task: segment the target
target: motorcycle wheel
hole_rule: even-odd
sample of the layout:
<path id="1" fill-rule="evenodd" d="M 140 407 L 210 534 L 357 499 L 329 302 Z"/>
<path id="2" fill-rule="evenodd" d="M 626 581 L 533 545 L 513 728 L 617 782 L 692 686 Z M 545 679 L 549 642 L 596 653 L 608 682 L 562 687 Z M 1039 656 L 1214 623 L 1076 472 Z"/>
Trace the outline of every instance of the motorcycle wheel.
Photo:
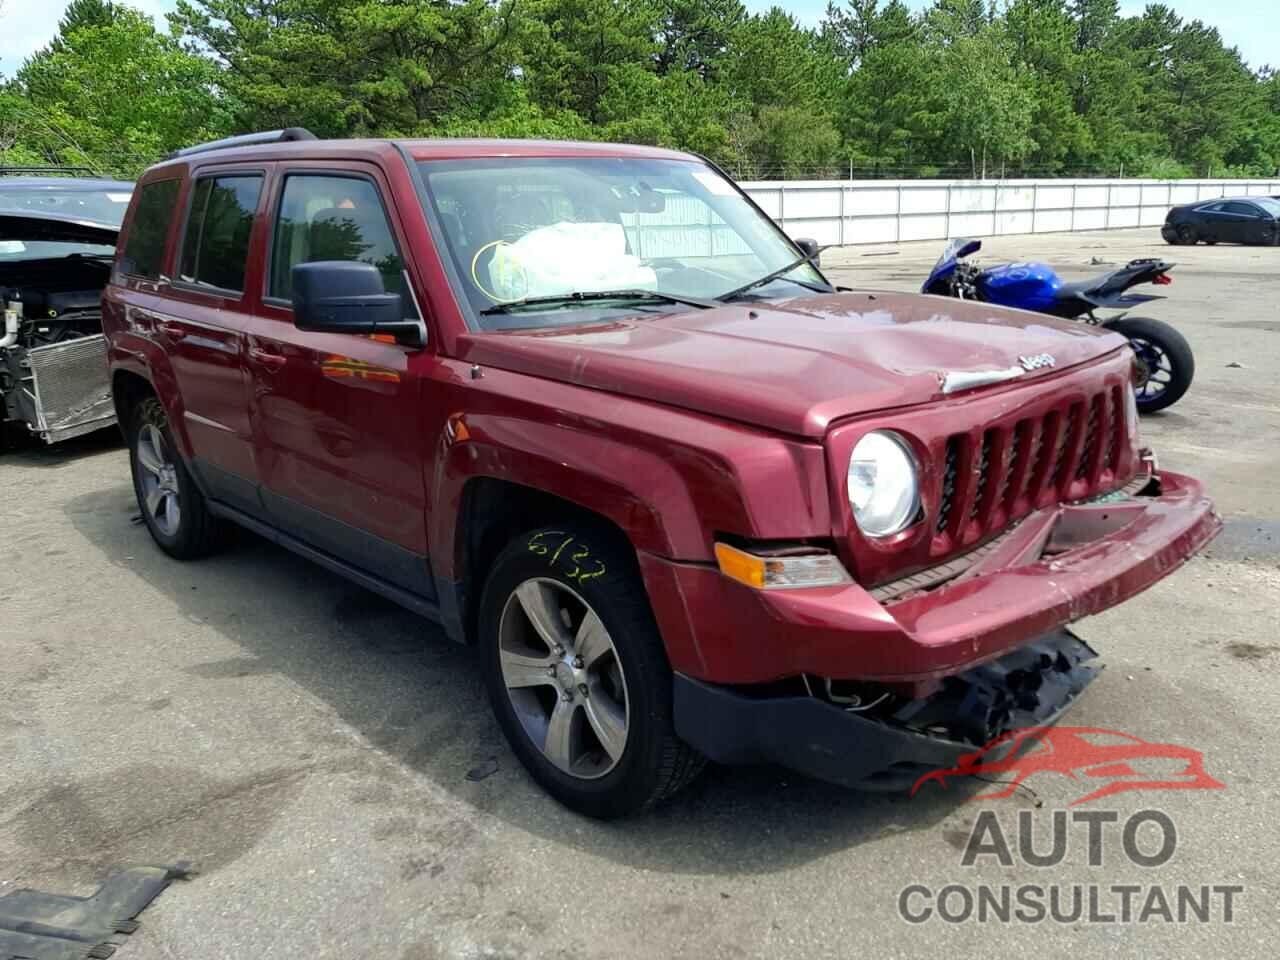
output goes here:
<path id="1" fill-rule="evenodd" d="M 1128 339 L 1136 355 L 1138 371 L 1135 387 L 1139 412 L 1145 414 L 1165 409 L 1175 403 L 1185 394 L 1193 379 L 1195 370 L 1194 356 L 1189 344 L 1180 332 L 1168 324 L 1154 319 L 1137 317 L 1121 319 L 1105 324 L 1107 328 L 1119 333 Z"/>

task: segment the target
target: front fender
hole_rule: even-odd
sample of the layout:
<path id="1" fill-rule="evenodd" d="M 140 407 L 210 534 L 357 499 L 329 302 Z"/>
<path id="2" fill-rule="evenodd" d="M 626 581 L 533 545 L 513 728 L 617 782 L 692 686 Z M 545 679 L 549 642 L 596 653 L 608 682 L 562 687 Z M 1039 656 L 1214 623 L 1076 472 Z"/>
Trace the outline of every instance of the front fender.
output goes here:
<path id="1" fill-rule="evenodd" d="M 475 477 L 493 477 L 554 495 L 609 519 L 627 535 L 636 550 L 689 562 L 712 562 L 715 536 L 726 533 L 757 539 L 799 539 L 832 535 L 823 448 L 703 415 L 517 373 L 488 369 L 481 379 L 456 378 L 445 390 L 449 411 L 437 439 L 430 499 L 429 537 L 435 569 L 449 576 L 459 573 L 458 520 L 465 483 Z"/>
<path id="2" fill-rule="evenodd" d="M 445 442 L 434 503 L 450 539 L 456 541 L 463 491 L 469 480 L 485 477 L 516 483 L 563 499 L 607 518 L 625 532 L 635 547 L 668 556 L 676 549 L 695 551 L 699 548 L 680 531 L 697 530 L 697 519 L 687 498 L 677 495 L 663 497 L 669 514 L 665 520 L 651 501 L 618 480 L 613 470 L 628 462 L 633 476 L 646 476 L 656 489 L 677 492 L 679 481 L 671 467 L 605 438 L 595 440 L 596 457 L 583 456 L 581 446 L 563 435 L 559 426 L 480 414 L 453 421 L 455 430 L 461 423 L 468 436 L 463 442 Z M 444 553 L 456 558 L 454 543 Z"/>
<path id="3" fill-rule="evenodd" d="M 150 385 L 164 407 L 169 421 L 169 428 L 182 455 L 189 460 L 192 454 L 192 447 L 186 426 L 185 409 L 168 354 L 155 342 L 137 333 L 125 330 L 113 332 L 108 339 L 108 363 L 114 395 L 118 373 L 127 373 L 140 377 Z M 118 419 L 123 431 L 128 429 L 127 419 L 119 408 L 119 398 L 115 398 Z"/>

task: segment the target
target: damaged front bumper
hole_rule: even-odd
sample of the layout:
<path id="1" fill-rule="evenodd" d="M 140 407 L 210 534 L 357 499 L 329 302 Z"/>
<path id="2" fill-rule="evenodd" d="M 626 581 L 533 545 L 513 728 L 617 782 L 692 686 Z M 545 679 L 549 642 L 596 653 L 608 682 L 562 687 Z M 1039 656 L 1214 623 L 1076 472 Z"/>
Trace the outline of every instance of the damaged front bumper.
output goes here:
<path id="1" fill-rule="evenodd" d="M 813 696 L 753 696 L 749 691 L 716 686 L 677 675 L 674 684 L 674 716 L 677 735 L 714 761 L 727 764 L 775 763 L 819 779 L 858 789 L 908 790 L 923 774 L 955 766 L 962 756 L 1012 730 L 1053 724 L 1095 677 L 1094 651 L 1064 628 L 1036 640 L 999 659 L 945 681 L 927 697 L 861 706 L 843 705 Z"/>
<path id="2" fill-rule="evenodd" d="M 754 591 L 705 568 L 640 559 L 675 671 L 674 703 L 677 734 L 715 761 L 727 763 L 775 762 L 824 780 L 865 788 L 908 786 L 929 770 L 951 767 L 964 755 L 1013 729 L 1050 724 L 1072 703 L 1094 676 L 1093 651 L 1066 630 L 1066 624 L 1121 603 L 1170 574 L 1215 536 L 1222 524 L 1198 481 L 1177 474 L 1153 472 L 1143 489 L 1084 503 L 1058 505 L 1033 514 L 984 549 L 959 573 L 885 597 L 858 585 L 781 591 Z M 672 620 L 671 598 L 681 602 L 681 621 Z M 655 592 L 668 575 L 676 591 Z"/>
<path id="3" fill-rule="evenodd" d="M 1028 516 L 958 575 L 935 586 L 886 599 L 857 584 L 799 590 L 758 591 L 741 585 L 707 566 L 671 563 L 642 554 L 640 561 L 658 621 L 676 672 L 717 684 L 760 684 L 801 676 L 895 684 L 920 697 L 939 681 L 1000 657 L 1081 618 L 1118 605 L 1172 573 L 1217 534 L 1222 524 L 1198 480 L 1162 471 L 1137 496 L 1050 507 Z"/>

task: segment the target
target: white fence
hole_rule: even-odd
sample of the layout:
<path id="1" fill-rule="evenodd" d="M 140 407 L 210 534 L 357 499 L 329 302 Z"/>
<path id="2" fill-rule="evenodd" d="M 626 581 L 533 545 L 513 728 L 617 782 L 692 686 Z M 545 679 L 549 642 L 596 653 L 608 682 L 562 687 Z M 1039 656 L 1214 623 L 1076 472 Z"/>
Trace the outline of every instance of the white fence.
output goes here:
<path id="1" fill-rule="evenodd" d="M 1161 225 L 1170 206 L 1223 196 L 1280 194 L 1280 180 L 1071 180 L 1039 179 L 995 181 L 808 181 L 743 183 L 744 190 L 793 237 L 811 238 L 822 244 L 851 244 L 1089 230 Z"/>

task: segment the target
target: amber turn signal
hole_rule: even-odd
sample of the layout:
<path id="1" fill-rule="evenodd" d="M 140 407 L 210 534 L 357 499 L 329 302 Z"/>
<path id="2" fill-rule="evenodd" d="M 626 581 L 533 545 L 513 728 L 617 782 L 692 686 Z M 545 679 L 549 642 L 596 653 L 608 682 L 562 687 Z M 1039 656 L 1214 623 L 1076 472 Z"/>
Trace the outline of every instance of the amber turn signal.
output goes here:
<path id="1" fill-rule="evenodd" d="M 715 546 L 715 554 L 720 571 L 723 575 L 756 589 L 789 589 L 836 585 L 850 582 L 850 577 L 836 556 L 825 551 L 806 549 L 781 550 L 760 554 L 750 552 L 718 542 Z"/>

